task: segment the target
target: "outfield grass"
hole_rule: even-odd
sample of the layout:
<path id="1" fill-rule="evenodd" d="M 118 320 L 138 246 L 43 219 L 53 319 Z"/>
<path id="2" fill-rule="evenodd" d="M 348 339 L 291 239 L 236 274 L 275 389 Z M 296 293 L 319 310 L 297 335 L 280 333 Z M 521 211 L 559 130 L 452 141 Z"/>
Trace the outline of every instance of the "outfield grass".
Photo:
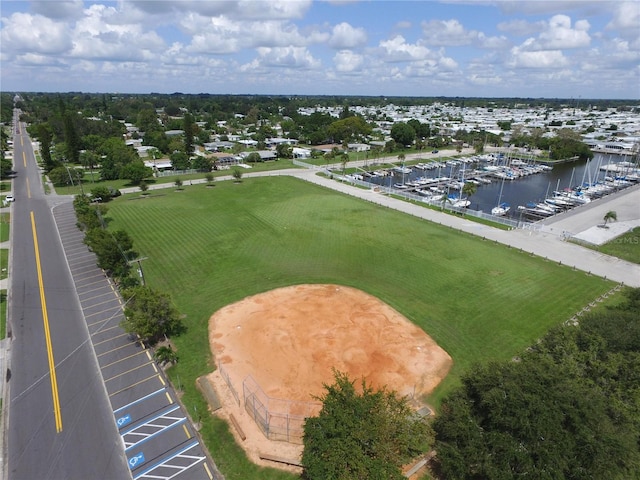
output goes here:
<path id="1" fill-rule="evenodd" d="M 474 362 L 511 358 L 558 324 L 613 286 L 611 282 L 487 241 L 289 177 L 247 178 L 240 183 L 220 182 L 212 189 L 200 184 L 178 192 L 170 189 L 145 199 L 126 195 L 109 204 L 112 229 L 125 228 L 133 238 L 135 251 L 148 258 L 144 263 L 145 278 L 151 286 L 170 293 L 185 318 L 187 333 L 174 339 L 181 361 L 169 371 L 175 385 L 177 377 L 184 386 L 183 401 L 190 411 L 206 411 L 206 405 L 194 386 L 195 378 L 214 369 L 209 347 L 207 329 L 209 316 L 219 308 L 250 295 L 293 284 L 314 283 L 334 283 L 356 287 L 382 299 L 425 330 L 455 360 L 451 373 L 429 400 L 436 406 Z M 293 478 L 279 471 L 258 469 L 245 459 L 222 420 L 205 418 L 202 435 L 226 478 Z"/>

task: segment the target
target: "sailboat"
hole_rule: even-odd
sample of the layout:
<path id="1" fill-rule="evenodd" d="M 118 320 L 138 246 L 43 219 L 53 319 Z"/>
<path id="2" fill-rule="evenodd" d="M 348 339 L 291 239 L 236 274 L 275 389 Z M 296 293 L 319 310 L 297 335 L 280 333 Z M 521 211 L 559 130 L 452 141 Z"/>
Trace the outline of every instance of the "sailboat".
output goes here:
<path id="1" fill-rule="evenodd" d="M 510 205 L 504 202 L 501 202 L 505 178 L 503 178 L 500 190 L 497 206 L 493 207 L 490 213 L 495 216 L 503 216 L 507 214 L 510 210 Z"/>

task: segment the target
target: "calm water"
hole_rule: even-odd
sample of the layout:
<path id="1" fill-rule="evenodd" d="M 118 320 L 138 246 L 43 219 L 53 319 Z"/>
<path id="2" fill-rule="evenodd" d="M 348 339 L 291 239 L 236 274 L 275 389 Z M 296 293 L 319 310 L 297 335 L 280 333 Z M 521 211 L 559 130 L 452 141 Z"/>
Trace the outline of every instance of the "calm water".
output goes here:
<path id="1" fill-rule="evenodd" d="M 504 181 L 501 201 L 511 205 L 510 215 L 518 215 L 517 206 L 533 202 L 543 201 L 546 197 L 551 195 L 554 190 L 574 187 L 585 182 L 593 182 L 604 179 L 605 172 L 599 170 L 599 166 L 625 160 L 630 161 L 630 157 L 611 155 L 596 154 L 592 160 L 567 163 L 555 166 L 551 171 L 534 174 L 514 180 Z M 492 183 L 487 185 L 478 185 L 477 192 L 470 198 L 471 204 L 469 208 L 490 213 L 491 209 L 499 203 L 500 192 L 503 182 L 495 178 L 491 178 Z M 431 177 L 446 176 L 459 179 L 461 166 L 452 168 L 448 167 L 437 170 L 422 171 L 414 168 L 412 173 L 404 176 L 406 182 L 421 176 Z M 387 185 L 395 183 L 402 183 L 403 178 L 402 174 L 395 173 L 392 179 L 388 177 L 372 180 L 376 183 Z M 475 165 L 467 163 L 465 167 L 466 177 L 473 168 L 481 168 L 483 164 Z"/>

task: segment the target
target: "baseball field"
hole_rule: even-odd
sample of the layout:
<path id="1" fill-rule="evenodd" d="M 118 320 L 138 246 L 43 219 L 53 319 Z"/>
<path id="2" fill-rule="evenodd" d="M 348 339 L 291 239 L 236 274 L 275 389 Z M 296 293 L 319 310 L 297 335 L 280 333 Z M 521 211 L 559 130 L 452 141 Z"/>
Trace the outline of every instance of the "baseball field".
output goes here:
<path id="1" fill-rule="evenodd" d="M 208 407 L 195 387 L 195 379 L 216 369 L 209 341 L 209 319 L 216 311 L 247 297 L 294 285 L 321 284 L 352 287 L 378 299 L 424 331 L 453 361 L 449 374 L 424 401 L 438 408 L 439 400 L 457 384 L 460 377 L 473 363 L 514 357 L 554 325 L 559 324 L 612 287 L 612 283 L 536 257 L 288 177 L 267 177 L 217 183 L 213 188 L 195 184 L 182 190 L 166 189 L 144 197 L 138 194 L 126 195 L 109 204 L 109 228 L 126 230 L 134 240 L 134 249 L 143 257 L 146 283 L 170 294 L 185 317 L 186 333 L 174 339 L 180 362 L 168 372 L 175 385 L 183 392 L 183 400 L 190 413 L 202 422 L 202 434 L 218 466 L 228 478 L 295 478 L 291 474 L 252 465 L 230 435 L 227 423 L 204 413 Z M 264 356 L 269 355 L 269 344 L 262 345 Z"/>

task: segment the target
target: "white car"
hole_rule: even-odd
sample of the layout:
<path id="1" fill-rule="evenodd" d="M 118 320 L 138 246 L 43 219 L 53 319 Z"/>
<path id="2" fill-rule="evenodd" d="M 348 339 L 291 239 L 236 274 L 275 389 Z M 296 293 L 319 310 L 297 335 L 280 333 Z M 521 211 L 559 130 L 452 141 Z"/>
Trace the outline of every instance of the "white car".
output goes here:
<path id="1" fill-rule="evenodd" d="M 15 197 L 12 195 L 8 195 L 5 197 L 5 201 L 8 202 L 13 202 L 15 201 Z"/>

